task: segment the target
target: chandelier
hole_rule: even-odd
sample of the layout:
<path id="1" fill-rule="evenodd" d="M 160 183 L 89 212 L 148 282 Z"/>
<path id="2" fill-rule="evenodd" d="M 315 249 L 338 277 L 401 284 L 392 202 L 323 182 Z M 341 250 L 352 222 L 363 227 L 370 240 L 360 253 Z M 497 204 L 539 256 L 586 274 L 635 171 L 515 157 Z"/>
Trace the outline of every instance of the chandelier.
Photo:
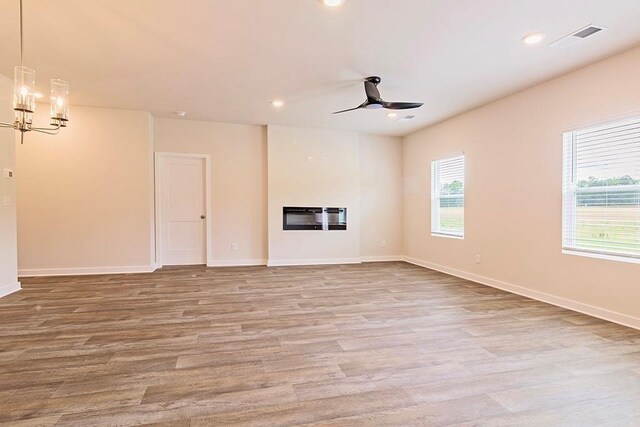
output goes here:
<path id="1" fill-rule="evenodd" d="M 13 99 L 14 123 L 0 123 L 0 127 L 12 128 L 20 132 L 22 144 L 25 132 L 33 131 L 53 135 L 57 134 L 60 128 L 66 127 L 69 119 L 69 112 L 68 97 L 69 87 L 68 82 L 58 79 L 51 79 L 50 102 L 50 127 L 42 128 L 33 126 L 33 121 L 32 117 L 36 107 L 36 98 L 43 96 L 36 92 L 35 83 L 35 71 L 24 66 L 23 61 L 24 50 L 23 35 L 23 1 L 20 0 L 20 65 L 14 68 L 14 82 Z"/>

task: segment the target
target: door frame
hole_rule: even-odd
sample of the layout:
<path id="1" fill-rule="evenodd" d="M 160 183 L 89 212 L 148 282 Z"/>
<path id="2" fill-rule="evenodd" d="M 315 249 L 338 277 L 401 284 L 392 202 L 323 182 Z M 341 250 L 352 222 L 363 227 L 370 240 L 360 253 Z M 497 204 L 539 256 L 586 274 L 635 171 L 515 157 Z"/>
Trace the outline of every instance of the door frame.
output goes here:
<path id="1" fill-rule="evenodd" d="M 154 174 L 155 190 L 154 194 L 155 202 L 155 267 L 160 269 L 163 265 L 162 254 L 162 241 L 161 224 L 162 217 L 161 194 L 162 186 L 162 160 L 171 157 L 194 158 L 204 159 L 205 167 L 205 217 L 205 252 L 206 265 L 210 267 L 213 263 L 212 234 L 211 179 L 211 162 L 210 155 L 206 154 L 178 153 L 174 152 L 154 152 Z"/>

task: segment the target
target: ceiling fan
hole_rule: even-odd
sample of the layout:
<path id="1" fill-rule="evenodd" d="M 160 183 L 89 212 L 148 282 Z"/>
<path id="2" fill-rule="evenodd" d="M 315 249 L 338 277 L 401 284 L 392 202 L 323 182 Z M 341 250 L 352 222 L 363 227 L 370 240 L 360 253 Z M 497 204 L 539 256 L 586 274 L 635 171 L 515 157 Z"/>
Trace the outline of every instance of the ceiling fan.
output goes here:
<path id="1" fill-rule="evenodd" d="M 366 77 L 364 81 L 364 86 L 367 100 L 358 106 L 357 107 L 334 112 L 333 114 L 337 114 L 360 109 L 382 109 L 382 108 L 394 110 L 399 110 L 412 109 L 421 107 L 424 103 L 398 102 L 392 102 L 384 101 L 381 97 L 377 85 L 381 82 L 381 78 L 376 76 Z"/>

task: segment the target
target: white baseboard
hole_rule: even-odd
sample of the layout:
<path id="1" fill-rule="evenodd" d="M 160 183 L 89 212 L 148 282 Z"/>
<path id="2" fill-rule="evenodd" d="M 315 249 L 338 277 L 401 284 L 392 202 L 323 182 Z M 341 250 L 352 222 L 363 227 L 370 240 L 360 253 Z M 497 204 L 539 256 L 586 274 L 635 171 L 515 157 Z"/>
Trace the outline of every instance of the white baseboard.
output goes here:
<path id="1" fill-rule="evenodd" d="M 377 262 L 385 262 L 400 261 L 404 261 L 404 257 L 401 255 L 388 255 L 384 256 L 364 256 L 360 258 L 362 263 Z"/>
<path id="2" fill-rule="evenodd" d="M 0 298 L 21 290 L 21 286 L 20 282 L 17 282 L 9 284 L 0 286 Z"/>
<path id="3" fill-rule="evenodd" d="M 541 292 L 471 273 L 405 256 L 403 261 L 429 269 L 434 270 L 471 281 L 499 289 L 570 310 L 625 326 L 640 330 L 640 318 L 627 315 L 591 305 Z"/>
<path id="4" fill-rule="evenodd" d="M 326 258 L 324 259 L 296 259 L 274 260 L 269 259 L 266 266 L 291 266 L 314 265 L 323 265 L 346 264 L 357 264 L 361 263 L 361 258 Z"/>
<path id="5" fill-rule="evenodd" d="M 214 260 L 207 263 L 207 267 L 222 267 L 243 266 L 263 266 L 267 265 L 267 259 L 244 259 L 242 260 Z"/>
<path id="6" fill-rule="evenodd" d="M 151 265 L 139 266 L 94 267 L 66 268 L 38 269 L 22 269 L 18 270 L 19 277 L 30 277 L 53 276 L 86 275 L 122 274 L 133 273 L 147 273 L 155 271 L 157 268 L 155 264 Z"/>

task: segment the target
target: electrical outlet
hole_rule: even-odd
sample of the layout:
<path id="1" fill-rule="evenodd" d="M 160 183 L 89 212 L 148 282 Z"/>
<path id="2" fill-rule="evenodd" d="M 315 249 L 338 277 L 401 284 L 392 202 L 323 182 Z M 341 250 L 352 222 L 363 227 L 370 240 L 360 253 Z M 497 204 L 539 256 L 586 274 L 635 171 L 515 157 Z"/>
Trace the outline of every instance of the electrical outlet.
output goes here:
<path id="1" fill-rule="evenodd" d="M 387 244 L 386 240 L 382 240 L 381 242 L 381 246 L 382 248 L 386 248 Z"/>
<path id="2" fill-rule="evenodd" d="M 231 243 L 231 250 L 233 251 L 237 251 L 238 249 L 238 244 L 236 243 Z"/>
<path id="3" fill-rule="evenodd" d="M 479 264 L 481 263 L 481 259 L 480 254 L 476 254 L 475 259 L 475 263 Z"/>

